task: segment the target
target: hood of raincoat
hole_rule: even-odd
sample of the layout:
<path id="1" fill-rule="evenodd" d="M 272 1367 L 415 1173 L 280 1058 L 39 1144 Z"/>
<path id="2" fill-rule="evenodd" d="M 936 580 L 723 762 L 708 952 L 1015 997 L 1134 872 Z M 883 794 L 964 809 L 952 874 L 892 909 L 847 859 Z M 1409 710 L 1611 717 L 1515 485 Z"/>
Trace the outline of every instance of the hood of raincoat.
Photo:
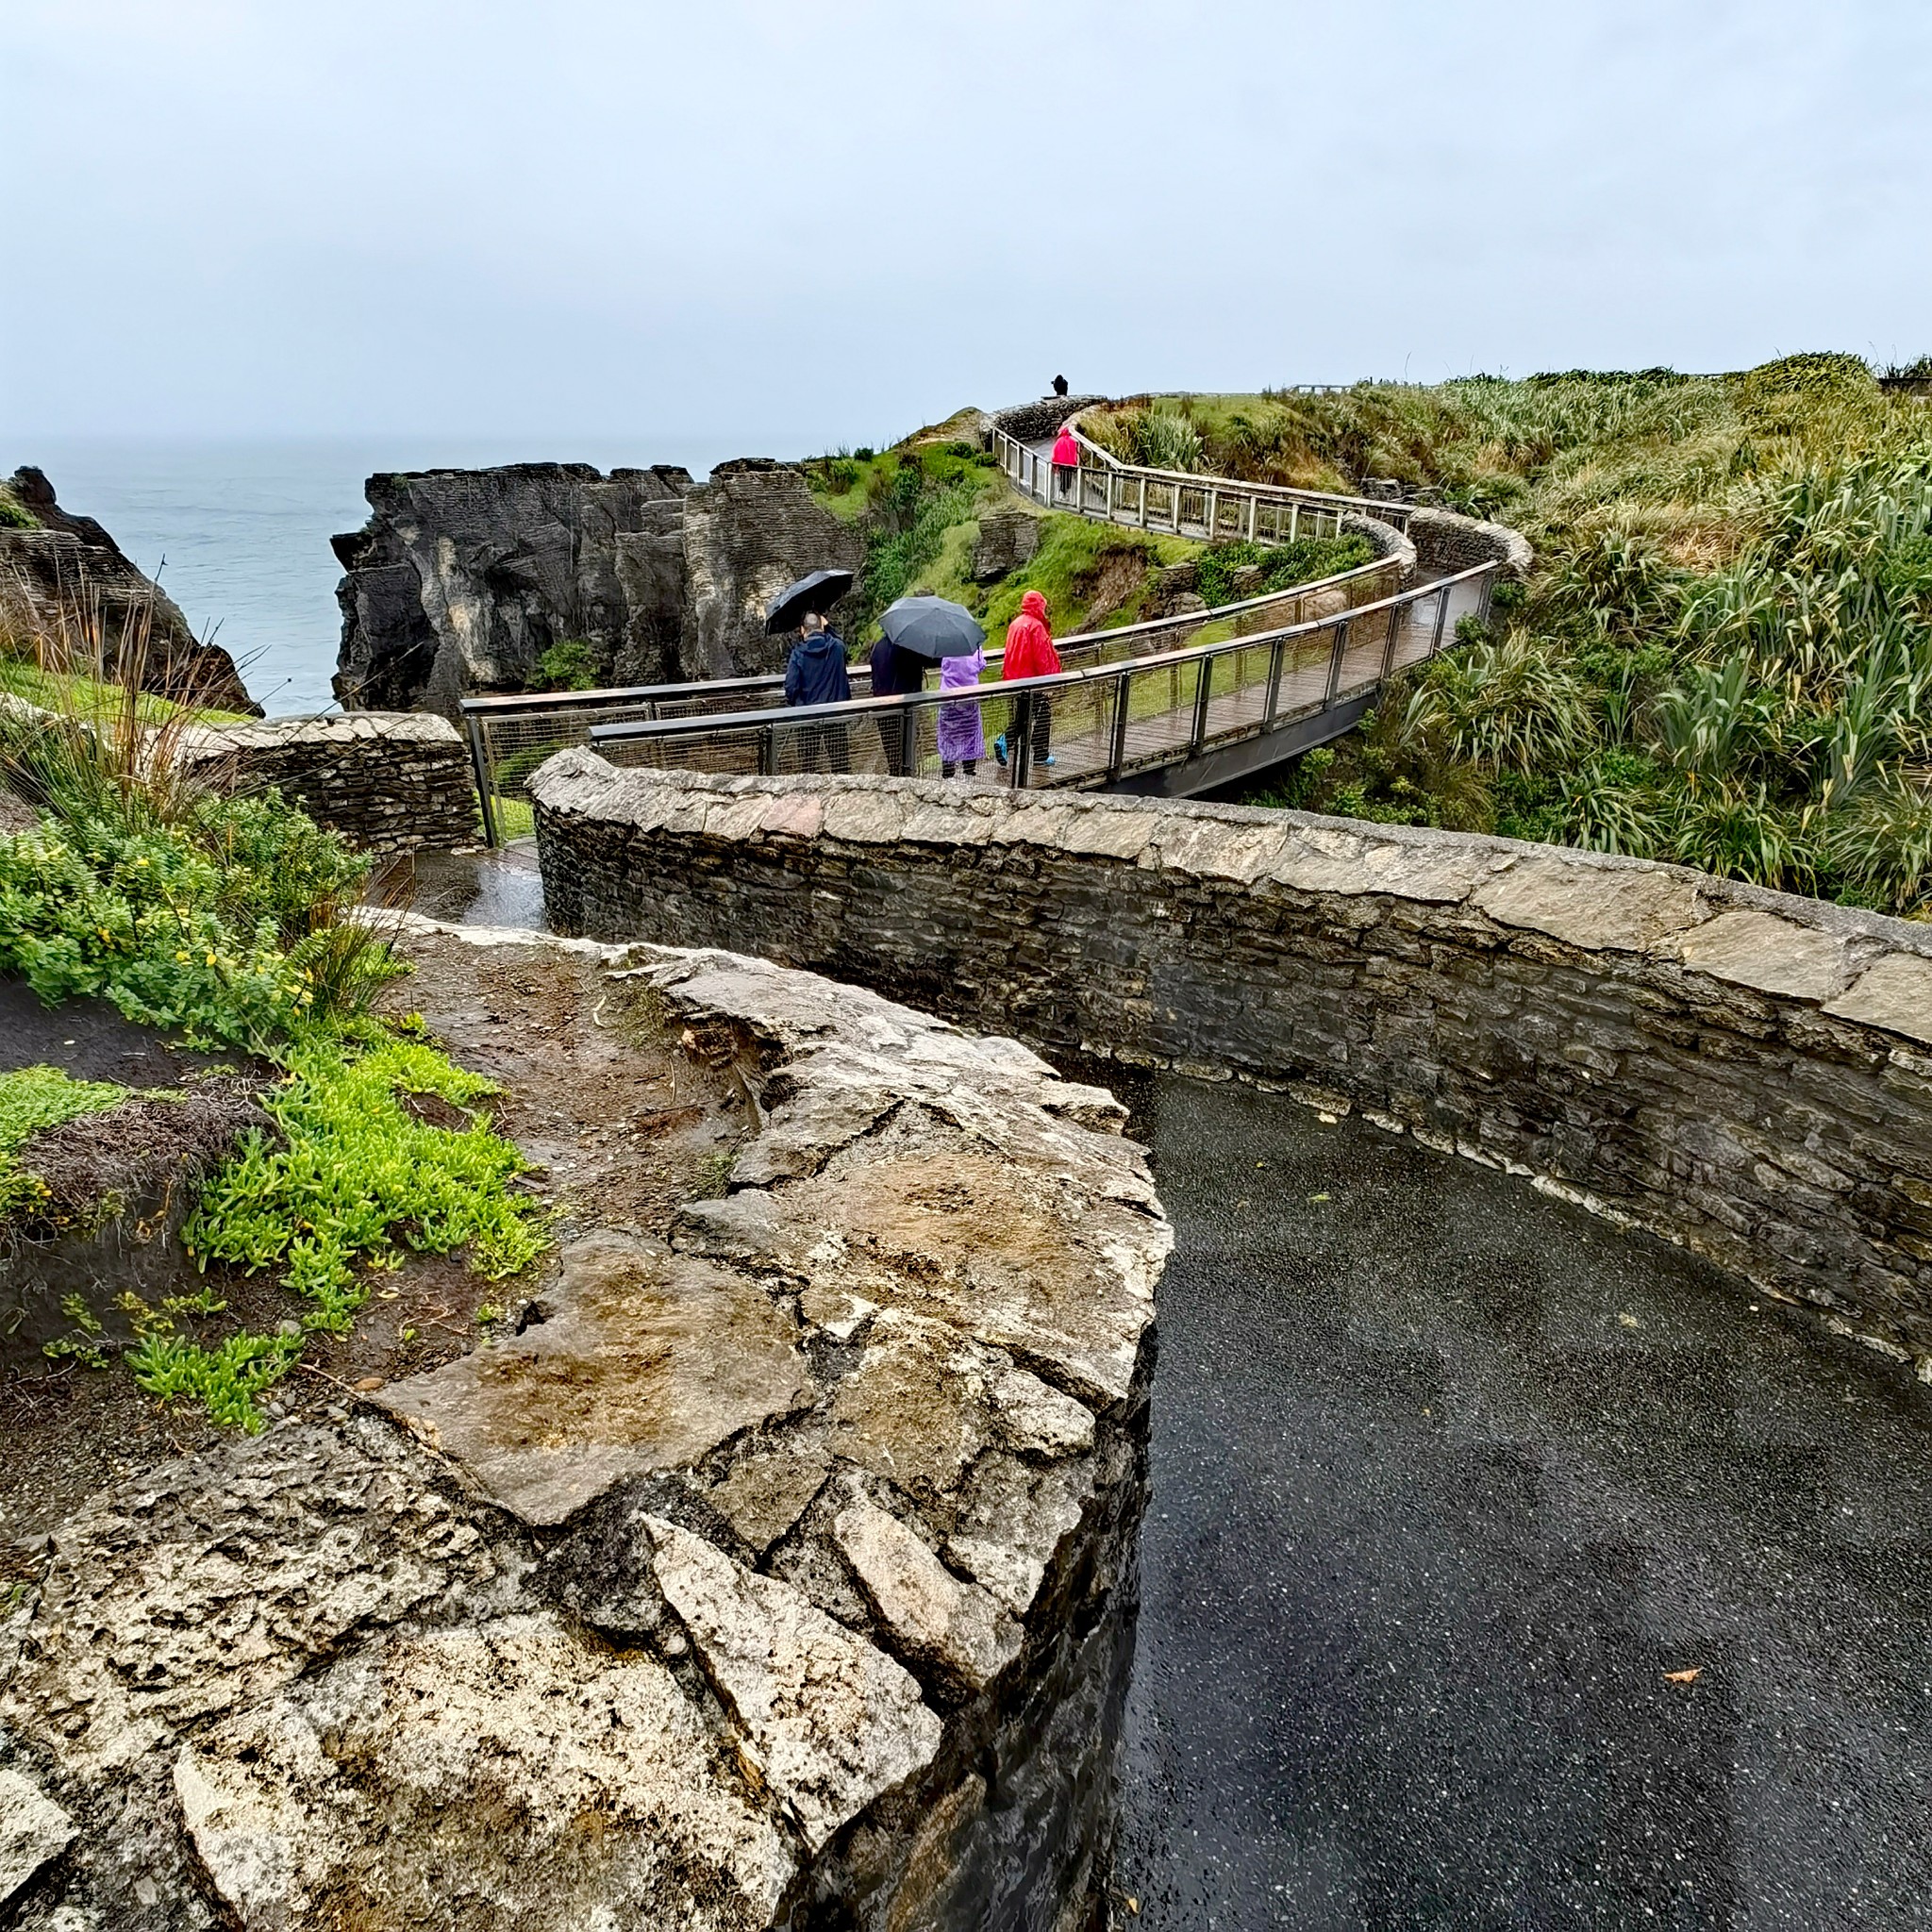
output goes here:
<path id="1" fill-rule="evenodd" d="M 1046 623 L 1046 603 L 1041 591 L 1028 590 L 1023 596 L 1021 610 L 1008 629 L 1002 669 L 1003 680 L 1052 675 L 1062 669 Z"/>

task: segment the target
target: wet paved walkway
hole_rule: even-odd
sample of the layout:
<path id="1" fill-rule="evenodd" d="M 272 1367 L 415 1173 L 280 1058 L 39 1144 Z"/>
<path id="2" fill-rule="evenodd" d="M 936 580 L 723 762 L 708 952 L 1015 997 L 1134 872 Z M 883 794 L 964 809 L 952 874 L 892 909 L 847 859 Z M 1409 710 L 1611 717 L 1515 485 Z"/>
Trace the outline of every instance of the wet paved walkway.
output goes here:
<path id="1" fill-rule="evenodd" d="M 1287 1100 L 1172 1080 L 1152 1088 L 1145 1124 L 1180 1242 L 1163 1293 L 1140 1644 L 1126 1728 L 1123 1880 L 1146 1927 L 1455 1928 L 1907 1928 L 1932 1925 L 1932 1392 L 1662 1244 L 1628 1237 L 1515 1183 L 1347 1121 L 1329 1126 Z"/>

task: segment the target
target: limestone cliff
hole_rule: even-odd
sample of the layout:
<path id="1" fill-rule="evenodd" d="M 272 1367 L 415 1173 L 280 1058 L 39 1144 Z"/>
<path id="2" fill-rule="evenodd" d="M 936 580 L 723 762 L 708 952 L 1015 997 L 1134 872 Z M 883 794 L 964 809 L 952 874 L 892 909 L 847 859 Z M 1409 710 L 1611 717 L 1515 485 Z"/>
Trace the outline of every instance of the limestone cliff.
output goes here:
<path id="1" fill-rule="evenodd" d="M 859 565 L 863 549 L 855 532 L 815 504 L 802 474 L 788 465 L 747 459 L 722 465 L 700 486 L 681 468 L 621 469 L 605 475 L 589 465 L 551 463 L 371 476 L 365 490 L 373 513 L 363 530 L 334 539 L 345 575 L 338 591 L 344 625 L 335 689 L 346 706 L 454 711 L 465 692 L 525 689 L 539 679 L 538 661 L 552 645 L 570 639 L 587 643 L 598 679 L 614 684 L 666 682 L 776 669 L 783 650 L 762 637 L 762 608 L 773 591 L 812 568 Z"/>
<path id="2" fill-rule="evenodd" d="M 53 485 L 39 468 L 23 467 L 6 483 L 4 492 L 32 522 L 27 528 L 0 523 L 0 626 L 27 647 L 43 639 L 53 641 L 56 649 L 92 660 L 97 648 L 106 675 L 114 676 L 123 650 L 136 642 L 144 625 L 148 633 L 142 675 L 142 688 L 168 697 L 213 708 L 260 715 L 227 651 L 196 639 L 178 607 L 131 562 L 98 521 L 61 510 Z"/>

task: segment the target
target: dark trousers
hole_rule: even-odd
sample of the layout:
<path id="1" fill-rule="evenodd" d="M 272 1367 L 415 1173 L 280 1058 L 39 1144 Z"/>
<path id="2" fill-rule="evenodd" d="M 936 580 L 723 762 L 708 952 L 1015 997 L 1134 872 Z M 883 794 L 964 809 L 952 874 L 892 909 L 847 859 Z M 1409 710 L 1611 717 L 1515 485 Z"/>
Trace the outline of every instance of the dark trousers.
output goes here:
<path id="1" fill-rule="evenodd" d="M 906 712 L 894 712 L 876 721 L 888 774 L 891 775 L 907 775 L 906 745 L 908 726 Z"/>
<path id="2" fill-rule="evenodd" d="M 1078 473 L 1077 466 L 1055 463 L 1052 467 L 1056 494 L 1058 500 L 1067 501 L 1073 498 Z"/>
<path id="3" fill-rule="evenodd" d="M 1035 764 L 1043 761 L 1051 752 L 1051 711 L 1049 695 L 1044 692 L 1024 692 L 1015 696 L 1012 721 L 1009 729 L 1009 743 L 1016 766 L 1019 748 L 1023 743 L 1028 746 L 1028 757 Z"/>
<path id="4" fill-rule="evenodd" d="M 802 727 L 796 732 L 798 769 L 802 772 L 847 773 L 851 770 L 847 726 L 842 722 L 822 725 Z"/>

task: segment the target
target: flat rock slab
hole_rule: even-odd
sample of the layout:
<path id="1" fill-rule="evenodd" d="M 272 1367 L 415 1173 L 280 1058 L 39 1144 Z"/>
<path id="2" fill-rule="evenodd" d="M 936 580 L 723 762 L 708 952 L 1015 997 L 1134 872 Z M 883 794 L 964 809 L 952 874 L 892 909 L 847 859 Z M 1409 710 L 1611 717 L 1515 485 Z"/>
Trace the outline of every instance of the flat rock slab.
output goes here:
<path id="1" fill-rule="evenodd" d="M 378 1402 L 459 1464 L 490 1497 L 535 1526 L 559 1524 L 624 1478 L 690 1465 L 733 1436 L 788 1412 L 808 1399 L 808 1387 L 794 1318 L 762 1288 L 741 1275 L 634 1238 L 606 1232 L 575 1244 L 562 1255 L 559 1280 L 544 1299 L 548 1316 L 517 1336 L 383 1391 Z"/>
<path id="2" fill-rule="evenodd" d="M 173 1771 L 175 1795 L 204 1868 L 244 1932 L 300 1932 L 315 1926 L 486 1926 L 496 1932 L 588 1932 L 588 1927 L 675 1926 L 697 1932 L 745 1932 L 767 1924 L 796 1866 L 781 1830 L 758 1807 L 724 1742 L 713 1735 L 665 1665 L 647 1655 L 594 1649 L 549 1614 L 514 1615 L 472 1627 L 402 1634 L 244 1713 L 180 1750 Z"/>
<path id="3" fill-rule="evenodd" d="M 67 1811 L 48 1798 L 33 1781 L 16 1771 L 0 1771 L 0 1907 L 5 1907 L 45 1865 L 66 1849 L 75 1835 L 75 1825 Z"/>
<path id="4" fill-rule="evenodd" d="M 747 1572 L 704 1540 L 664 1522 L 649 1519 L 658 1584 L 691 1635 L 708 1676 L 742 1731 L 763 1784 L 779 1798 L 813 1854 L 867 1805 L 927 1766 L 939 1748 L 942 1727 L 908 1672 L 876 1647 L 832 1620 L 791 1585 Z"/>

